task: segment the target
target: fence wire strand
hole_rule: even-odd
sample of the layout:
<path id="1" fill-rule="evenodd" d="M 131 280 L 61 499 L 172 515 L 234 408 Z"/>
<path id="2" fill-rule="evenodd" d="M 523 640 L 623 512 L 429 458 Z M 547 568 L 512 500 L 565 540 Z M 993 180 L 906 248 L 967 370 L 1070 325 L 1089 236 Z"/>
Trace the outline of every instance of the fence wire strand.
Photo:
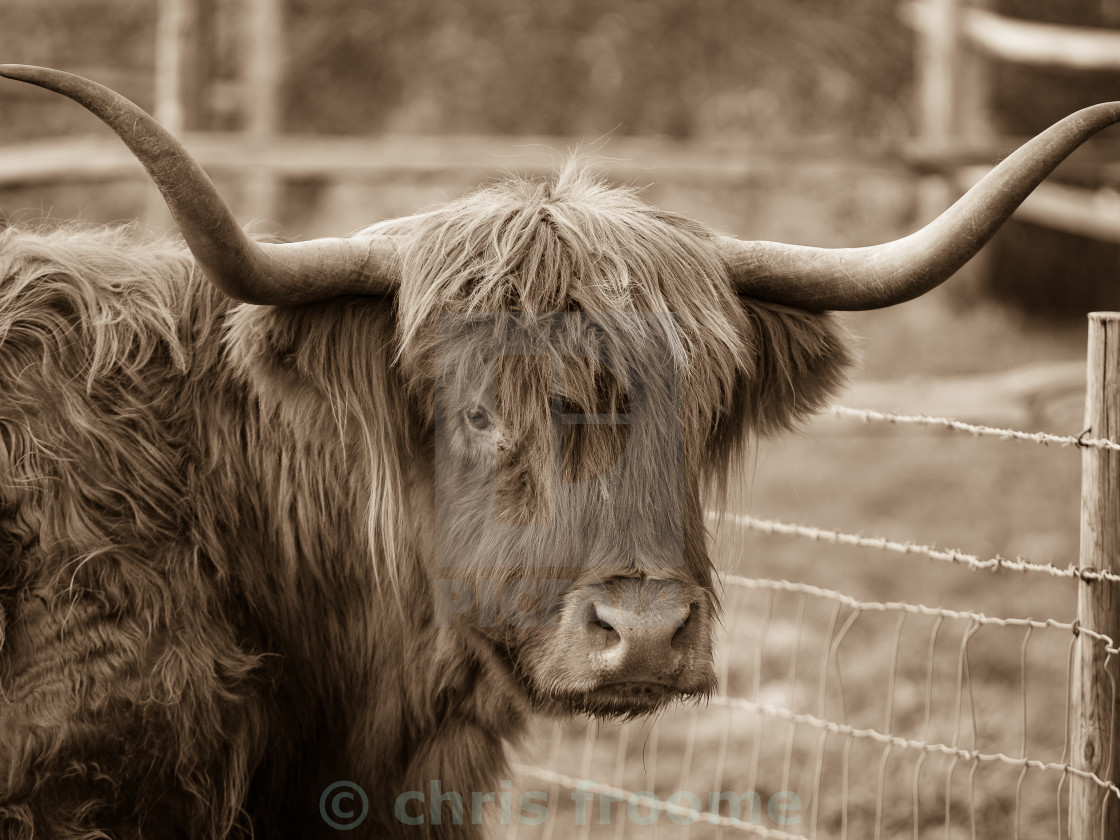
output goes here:
<path id="1" fill-rule="evenodd" d="M 826 730 L 831 733 L 849 738 L 868 740 L 932 754 L 939 754 L 969 762 L 1000 762 L 1013 766 L 1073 775 L 1092 783 L 1114 795 L 1120 800 L 1120 787 L 1101 778 L 1092 772 L 1074 767 L 1067 763 L 1045 762 L 1039 760 L 1011 756 L 1001 752 L 985 753 L 979 750 L 901 737 L 884 733 L 872 728 L 861 728 L 768 704 L 762 704 L 743 698 L 729 698 L 714 696 L 708 701 L 712 705 L 735 709 Z"/>
<path id="2" fill-rule="evenodd" d="M 982 559 L 978 556 L 954 549 L 940 549 L 933 546 L 881 537 L 872 537 L 803 525 L 794 524 L 742 514 L 710 512 L 708 518 L 731 522 L 737 525 L 764 533 L 800 537 L 820 542 L 881 550 L 904 555 L 919 556 L 938 561 L 966 566 L 972 571 L 998 571 L 1003 570 L 1046 574 L 1053 577 L 1091 581 L 1100 580 L 1120 582 L 1120 575 L 1103 571 L 1082 569 L 1072 564 L 1064 568 L 1048 564 L 1035 563 L 1020 557 L 1009 559 L 998 555 L 989 559 Z"/>
<path id="3" fill-rule="evenodd" d="M 861 601 L 838 591 L 792 581 L 750 578 L 732 575 L 723 575 L 722 580 L 728 585 L 750 589 L 783 591 L 810 595 L 821 599 L 834 601 L 849 607 L 858 612 L 899 612 L 960 620 L 967 620 L 979 625 L 988 625 L 1061 630 L 1075 635 L 1082 634 L 1102 643 L 1108 654 L 1120 655 L 1120 650 L 1108 636 L 1075 623 L 1058 621 L 1054 619 L 1010 618 L 991 616 L 978 612 L 934 607 L 906 602 L 881 602 Z"/>
<path id="4" fill-rule="evenodd" d="M 924 415 L 907 415 L 835 405 L 830 410 L 836 417 L 857 419 L 866 423 L 881 422 L 897 425 L 916 425 L 928 427 L 938 427 L 967 433 L 979 437 L 992 437 L 1004 440 L 1011 440 L 1066 447 L 1091 448 L 1120 451 L 1120 443 L 1107 439 L 1090 438 L 1085 435 L 1061 435 L 1039 432 L 1031 432 L 973 424 L 950 418 Z"/>

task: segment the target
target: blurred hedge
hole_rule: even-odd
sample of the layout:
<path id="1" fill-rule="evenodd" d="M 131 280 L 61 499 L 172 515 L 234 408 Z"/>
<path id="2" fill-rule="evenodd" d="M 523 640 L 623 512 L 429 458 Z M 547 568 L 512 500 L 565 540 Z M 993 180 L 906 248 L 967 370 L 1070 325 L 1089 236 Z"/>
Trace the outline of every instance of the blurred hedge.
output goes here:
<path id="1" fill-rule="evenodd" d="M 356 2 L 349 0 L 288 0 L 288 17 L 292 43 L 287 116 L 288 128 L 343 133 L 374 131 L 596 135 L 612 132 L 687 137 L 721 135 L 770 137 L 795 134 L 873 136 L 905 134 L 907 123 L 901 100 L 909 78 L 910 36 L 895 19 L 894 0 L 754 0 L 547 0 L 451 0 Z"/>
<path id="2" fill-rule="evenodd" d="M 391 132 L 578 135 L 591 138 L 611 133 L 691 137 L 734 136 L 772 138 L 799 135 L 898 138 L 907 134 L 910 35 L 897 21 L 893 0 L 522 0 L 286 0 L 285 124 L 288 131 L 331 133 Z M 4 0 L 0 53 L 5 61 L 47 64 L 98 76 L 150 106 L 156 2 L 139 0 Z M 59 133 L 84 124 L 72 110 L 0 84 L 0 103 L 8 119 L 0 121 L 0 140 Z M 206 0 L 218 21 L 205 70 L 218 85 L 237 75 L 237 0 Z M 218 106 L 203 128 L 231 127 L 229 113 Z"/>
<path id="3" fill-rule="evenodd" d="M 156 12 L 157 3 L 152 0 L 0 0 L 0 62 L 48 65 L 89 75 L 147 106 L 151 104 Z M 94 123 L 82 111 L 28 86 L 0 79 L 0 143 L 93 130 Z"/>
<path id="4" fill-rule="evenodd" d="M 572 135 L 593 138 L 610 133 L 772 139 L 800 135 L 898 140 L 909 134 L 913 35 L 898 22 L 897 0 L 375 0 L 284 0 L 286 23 L 285 125 L 288 131 L 347 134 L 372 132 Z M 157 2 L 141 0 L 4 0 L 0 41 L 1 60 L 47 64 L 93 75 L 150 106 Z M 1077 107 L 1120 96 L 1120 73 L 1065 72 L 997 64 L 993 67 L 995 123 L 1008 134 L 1031 134 Z M 241 0 L 195 0 L 207 9 L 211 39 L 202 69 L 215 95 L 202 128 L 231 128 L 239 118 L 234 85 L 238 73 Z M 11 84 L 0 85 L 0 141 L 68 132 L 89 125 L 74 110 Z M 1120 0 L 986 0 L 993 10 L 1024 19 L 1084 26 L 1120 26 Z"/>

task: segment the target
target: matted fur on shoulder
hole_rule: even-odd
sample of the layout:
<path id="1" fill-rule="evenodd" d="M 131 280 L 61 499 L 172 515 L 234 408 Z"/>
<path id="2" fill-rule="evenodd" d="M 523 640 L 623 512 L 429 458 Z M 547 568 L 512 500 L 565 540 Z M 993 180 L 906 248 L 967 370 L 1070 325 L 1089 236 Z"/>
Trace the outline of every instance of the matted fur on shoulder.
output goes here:
<path id="1" fill-rule="evenodd" d="M 91 381 L 112 367 L 128 375 L 144 367 L 158 347 L 171 354 L 171 362 L 182 371 L 190 364 L 186 356 L 191 348 L 206 347 L 204 331 L 214 323 L 211 296 L 199 297 L 192 277 L 195 263 L 179 242 L 145 235 L 138 226 L 92 227 L 69 224 L 32 230 L 14 227 L 0 229 L 0 341 L 5 351 L 0 363 L 13 365 L 15 356 L 38 345 L 44 365 L 53 361 L 45 346 L 72 346 L 93 351 L 85 357 L 84 376 Z M 194 311 L 202 303 L 208 311 Z"/>
<path id="2" fill-rule="evenodd" d="M 226 305 L 196 274 L 191 256 L 177 243 L 145 237 L 132 228 L 66 228 L 32 231 L 10 228 L 0 231 L 0 646 L 4 708 L 0 716 L 0 834 L 41 828 L 45 836 L 94 836 L 116 786 L 167 792 L 167 814 L 214 836 L 225 836 L 239 820 L 249 779 L 242 769 L 255 761 L 263 740 L 255 687 L 260 657 L 242 648 L 227 617 L 230 604 L 212 581 L 228 571 L 229 552 L 202 539 L 198 513 L 208 502 L 191 496 L 187 444 L 205 411 L 197 376 L 208 376 L 219 354 L 219 313 Z M 159 767 L 143 739 L 121 738 L 130 721 L 143 719 L 158 740 Z M 137 811 L 137 821 L 163 819 Z"/>
<path id="3" fill-rule="evenodd" d="M 174 413 L 171 407 L 184 404 L 183 382 L 190 370 L 210 367 L 217 354 L 220 301 L 195 274 L 193 261 L 180 244 L 143 235 L 133 227 L 93 228 L 70 225 L 36 230 L 0 229 L 0 516 L 25 518 L 36 509 L 37 540 L 48 556 L 79 558 L 124 543 L 122 518 L 107 517 L 104 511 L 130 507 L 133 543 L 158 542 L 183 525 L 172 514 L 182 493 L 181 462 L 157 417 Z M 33 570 L 40 578 L 52 572 L 50 563 Z M 0 517 L 0 534 L 17 526 Z"/>

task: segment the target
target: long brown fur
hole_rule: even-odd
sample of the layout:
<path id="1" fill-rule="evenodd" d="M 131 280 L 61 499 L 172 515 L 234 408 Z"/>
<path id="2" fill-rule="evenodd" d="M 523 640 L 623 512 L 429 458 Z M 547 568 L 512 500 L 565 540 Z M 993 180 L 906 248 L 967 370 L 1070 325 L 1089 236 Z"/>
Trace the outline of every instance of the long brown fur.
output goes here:
<path id="1" fill-rule="evenodd" d="M 477 628 L 437 620 L 439 538 L 467 528 L 467 508 L 440 508 L 436 450 L 461 444 L 440 418 L 493 393 L 509 469 L 502 492 L 517 522 L 545 522 L 540 533 L 579 542 L 571 509 L 612 545 L 633 534 L 631 553 L 658 535 L 640 532 L 658 491 L 602 478 L 622 447 L 634 452 L 629 476 L 661 476 L 669 431 L 582 430 L 570 433 L 568 487 L 544 510 L 548 414 L 529 394 L 547 394 L 540 367 L 507 363 L 517 346 L 561 369 L 564 412 L 618 413 L 677 391 L 684 508 L 676 537 L 683 545 L 682 584 L 701 587 L 705 610 L 715 611 L 702 523 L 701 488 L 720 485 L 750 434 L 780 431 L 820 406 L 840 383 L 848 359 L 844 336 L 830 318 L 734 296 L 705 228 L 605 186 L 572 165 L 550 180 L 504 182 L 414 219 L 377 226 L 399 237 L 405 272 L 399 294 L 389 299 L 344 299 L 298 308 L 233 305 L 205 282 L 181 244 L 150 240 L 134 229 L 0 230 L 0 837 L 309 837 L 330 834 L 318 811 L 319 795 L 331 781 L 355 780 L 370 796 L 364 836 L 478 836 L 478 825 L 405 827 L 392 816 L 396 796 L 440 780 L 443 791 L 496 791 L 505 742 L 515 740 L 532 708 L 583 709 L 545 629 Z M 548 574 L 520 566 L 496 536 L 477 533 L 449 575 L 462 577 L 602 579 L 644 559 L 550 554 L 546 541 L 523 541 L 518 551 L 539 553 Z"/>

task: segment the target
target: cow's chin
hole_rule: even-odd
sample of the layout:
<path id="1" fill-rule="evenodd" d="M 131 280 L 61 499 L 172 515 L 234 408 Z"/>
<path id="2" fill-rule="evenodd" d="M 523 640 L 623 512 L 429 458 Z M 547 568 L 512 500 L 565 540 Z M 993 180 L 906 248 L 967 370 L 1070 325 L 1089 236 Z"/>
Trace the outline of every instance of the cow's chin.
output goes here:
<path id="1" fill-rule="evenodd" d="M 651 683 L 631 683 L 621 682 L 603 686 L 588 692 L 551 694 L 539 704 L 543 710 L 565 715 L 582 714 L 604 719 L 624 720 L 650 715 L 678 702 L 701 702 L 711 693 L 708 687 L 699 687 L 692 691 L 685 691 L 666 685 Z"/>

